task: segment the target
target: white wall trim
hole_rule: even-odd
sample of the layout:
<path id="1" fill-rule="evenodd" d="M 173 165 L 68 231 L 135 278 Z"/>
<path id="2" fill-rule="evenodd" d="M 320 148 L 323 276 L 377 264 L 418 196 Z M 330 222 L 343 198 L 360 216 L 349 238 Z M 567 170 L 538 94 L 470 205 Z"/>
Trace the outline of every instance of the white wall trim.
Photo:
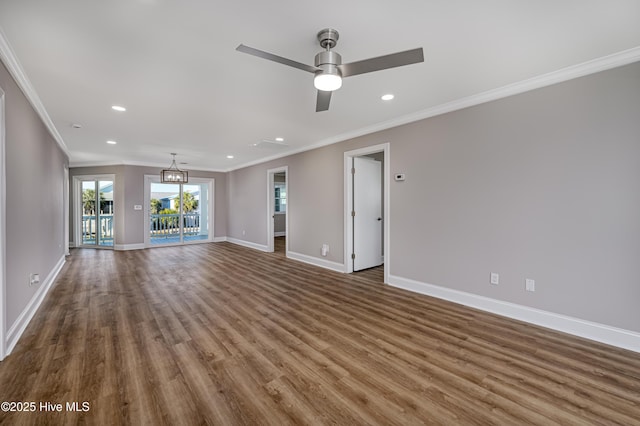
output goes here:
<path id="1" fill-rule="evenodd" d="M 115 244 L 114 246 L 114 250 L 121 251 L 136 250 L 145 249 L 146 247 L 144 243 L 138 243 L 136 244 Z"/>
<path id="2" fill-rule="evenodd" d="M 507 317 L 596 341 L 640 353 L 640 333 L 550 312 L 456 290 L 451 289 L 396 276 L 389 275 L 389 284 L 396 287 L 446 300 Z"/>
<path id="3" fill-rule="evenodd" d="M 279 237 L 286 236 L 286 231 L 281 231 L 277 232 L 274 232 L 274 237 Z"/>
<path id="4" fill-rule="evenodd" d="M 5 337 L 6 335 L 6 321 L 5 317 L 6 307 L 6 207 L 6 179 L 5 156 L 5 96 L 4 91 L 0 87 L 0 362 L 6 355 Z"/>
<path id="5" fill-rule="evenodd" d="M 295 252 L 291 252 L 287 251 L 287 258 L 298 261 L 313 265 L 341 273 L 345 273 L 345 268 L 343 264 L 307 255 Z"/>
<path id="6" fill-rule="evenodd" d="M 64 184 L 63 193 L 64 225 L 63 223 L 64 234 L 63 239 L 65 243 L 64 250 L 65 255 L 70 255 L 70 240 L 69 236 L 70 232 L 70 191 L 70 182 L 69 167 L 65 164 L 63 168 L 63 173 L 64 177 L 63 180 Z"/>
<path id="7" fill-rule="evenodd" d="M 0 29 L 0 58 L 20 88 L 47 128 L 54 139 L 66 155 L 69 156 L 69 151 L 67 147 L 48 114 L 38 95 L 26 75 L 14 52 L 1 28 Z"/>
<path id="8" fill-rule="evenodd" d="M 225 236 L 223 237 L 214 237 L 213 242 L 227 242 L 228 240 L 229 239 Z"/>
<path id="9" fill-rule="evenodd" d="M 227 237 L 225 241 L 238 245 L 258 250 L 265 252 L 268 252 L 268 248 L 267 245 L 264 245 L 256 243 L 238 239 L 229 237 Z"/>
<path id="10" fill-rule="evenodd" d="M 25 308 L 8 331 L 7 333 L 6 346 L 6 351 L 5 355 L 9 355 L 13 349 L 29 323 L 40 306 L 55 280 L 65 263 L 65 256 L 63 255 L 55 266 L 48 275 Z"/>

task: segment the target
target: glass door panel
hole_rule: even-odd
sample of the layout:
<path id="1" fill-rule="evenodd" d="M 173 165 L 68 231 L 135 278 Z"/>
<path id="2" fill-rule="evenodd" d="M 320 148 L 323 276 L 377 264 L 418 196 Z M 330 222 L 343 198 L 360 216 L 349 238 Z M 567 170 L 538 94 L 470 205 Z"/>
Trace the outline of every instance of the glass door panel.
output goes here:
<path id="1" fill-rule="evenodd" d="M 97 240 L 96 207 L 96 194 L 95 189 L 96 185 L 94 180 L 82 182 L 82 220 L 81 227 L 82 245 L 95 245 Z"/>
<path id="2" fill-rule="evenodd" d="M 183 187 L 182 211 L 183 215 L 184 237 L 184 242 L 202 240 L 206 240 L 209 238 L 208 209 L 209 202 L 208 195 L 209 184 L 184 184 Z"/>
<path id="3" fill-rule="evenodd" d="M 152 181 L 150 192 L 150 243 L 154 245 L 171 244 L 182 243 L 182 228 L 180 225 L 180 208 L 181 184 L 173 184 L 153 183 Z"/>
<path id="4" fill-rule="evenodd" d="M 113 180 L 99 180 L 92 179 L 81 181 L 81 210 L 82 214 L 80 226 L 81 242 L 82 246 L 90 246 L 113 247 L 114 243 L 114 227 L 113 219 L 114 215 L 113 202 Z"/>
<path id="5" fill-rule="evenodd" d="M 113 185 L 114 187 L 113 181 L 107 180 L 97 182 L 98 186 L 99 208 L 97 213 L 98 235 L 98 245 L 103 246 L 113 247 L 114 241 L 114 236 L 113 219 L 114 215 L 113 206 Z"/>
<path id="6" fill-rule="evenodd" d="M 172 245 L 207 241 L 211 241 L 212 223 L 212 202 L 213 181 L 202 180 L 186 184 L 172 184 L 160 183 L 149 176 L 146 181 L 145 198 L 149 208 L 148 235 L 144 238 L 148 245 Z"/>

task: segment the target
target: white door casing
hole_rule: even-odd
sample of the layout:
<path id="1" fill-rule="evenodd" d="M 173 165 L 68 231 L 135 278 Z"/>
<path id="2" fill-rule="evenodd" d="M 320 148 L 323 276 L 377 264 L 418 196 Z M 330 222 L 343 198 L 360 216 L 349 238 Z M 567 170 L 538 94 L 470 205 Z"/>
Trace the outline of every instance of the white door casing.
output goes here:
<path id="1" fill-rule="evenodd" d="M 6 291 L 5 287 L 6 279 L 6 259 L 5 255 L 6 251 L 6 197 L 5 193 L 6 183 L 5 160 L 5 100 L 4 91 L 0 87 L 0 361 L 4 359 L 6 347 L 6 324 L 5 317 Z"/>
<path id="2" fill-rule="evenodd" d="M 354 271 L 361 270 L 381 265 L 383 261 L 382 252 L 382 226 L 383 222 L 382 211 L 382 189 L 381 185 L 382 171 L 381 162 L 365 157 L 354 157 L 353 162 L 353 202 L 355 215 L 353 216 L 354 260 Z"/>
<path id="3" fill-rule="evenodd" d="M 208 238 L 199 242 L 214 242 L 215 226 L 215 178 L 196 178 L 190 177 L 188 185 L 193 184 L 199 185 L 206 184 L 208 187 L 208 199 L 206 205 L 201 206 L 202 210 L 202 214 L 207 216 L 208 230 Z M 143 207 L 144 221 L 144 247 L 148 248 L 155 247 L 161 247 L 167 245 L 152 245 L 150 234 L 150 213 L 151 183 L 160 183 L 160 175 L 144 175 L 144 203 Z M 180 191 L 182 198 L 182 187 Z M 176 244 L 166 244 L 169 245 L 178 245 Z M 188 244 L 194 243 L 190 241 Z M 185 244 L 184 242 L 178 244 Z"/>
<path id="4" fill-rule="evenodd" d="M 388 283 L 390 272 L 392 269 L 392 254 L 390 248 L 391 240 L 391 207 L 392 202 L 390 194 L 391 168 L 391 144 L 387 142 L 344 152 L 344 173 L 343 177 L 344 189 L 344 210 L 343 214 L 344 222 L 344 231 L 343 235 L 344 241 L 344 272 L 349 273 L 353 272 L 353 260 L 351 256 L 353 252 L 353 222 L 351 214 L 353 207 L 353 184 L 351 172 L 353 165 L 352 158 L 378 153 L 382 153 L 384 158 L 383 165 L 383 174 L 384 178 L 383 189 L 383 207 L 384 211 L 382 225 L 383 229 L 384 265 L 383 271 L 384 279 L 384 283 Z"/>
<path id="5" fill-rule="evenodd" d="M 285 172 L 285 184 L 288 193 L 288 165 L 276 168 L 267 170 L 267 248 L 267 252 L 274 252 L 274 240 L 275 234 L 274 227 L 275 205 L 275 196 L 274 198 L 275 189 L 274 174 Z M 289 219 L 289 205 L 287 209 L 285 221 L 285 234 L 287 235 L 285 252 L 288 253 L 289 241 L 288 227 Z"/>
<path id="6" fill-rule="evenodd" d="M 115 195 L 115 174 L 105 174 L 103 175 L 77 175 L 73 177 L 73 186 L 74 200 L 73 205 L 74 227 L 73 231 L 74 239 L 74 247 L 82 247 L 82 181 L 109 181 L 113 182 Z M 114 213 L 119 208 L 115 196 L 113 202 Z M 112 250 L 116 245 L 116 239 L 114 234 L 113 247 L 105 247 Z"/>

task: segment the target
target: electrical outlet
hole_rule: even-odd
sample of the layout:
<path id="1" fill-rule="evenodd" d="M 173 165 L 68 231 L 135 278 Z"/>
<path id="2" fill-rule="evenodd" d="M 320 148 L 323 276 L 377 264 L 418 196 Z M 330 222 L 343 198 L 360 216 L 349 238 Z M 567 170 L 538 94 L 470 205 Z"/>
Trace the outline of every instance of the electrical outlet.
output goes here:
<path id="1" fill-rule="evenodd" d="M 329 245 L 327 244 L 323 244 L 322 249 L 322 256 L 326 257 L 329 251 Z"/>
<path id="2" fill-rule="evenodd" d="M 491 273 L 490 276 L 490 283 L 493 285 L 498 285 L 499 283 L 499 274 L 497 273 Z"/>
<path id="3" fill-rule="evenodd" d="M 525 287 L 526 291 L 535 292 L 535 280 L 531 279 L 525 279 Z"/>
<path id="4" fill-rule="evenodd" d="M 245 236 L 246 235 L 246 231 L 244 230 L 242 230 L 242 235 Z"/>

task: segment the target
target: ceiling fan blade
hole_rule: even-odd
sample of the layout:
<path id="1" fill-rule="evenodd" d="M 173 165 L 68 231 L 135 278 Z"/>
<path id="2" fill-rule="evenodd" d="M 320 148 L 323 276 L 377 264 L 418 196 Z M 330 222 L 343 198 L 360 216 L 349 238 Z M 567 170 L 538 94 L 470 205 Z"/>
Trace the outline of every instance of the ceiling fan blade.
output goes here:
<path id="1" fill-rule="evenodd" d="M 238 51 L 269 60 L 289 66 L 305 71 L 312 73 L 319 71 L 319 68 L 304 64 L 279 56 L 241 44 L 235 49 Z"/>
<path id="2" fill-rule="evenodd" d="M 328 110 L 332 94 L 332 92 L 330 91 L 324 91 L 318 90 L 317 93 L 317 97 L 316 112 L 319 112 Z"/>
<path id="3" fill-rule="evenodd" d="M 417 63 L 424 62 L 423 48 L 418 48 L 410 50 L 368 59 L 341 65 L 338 66 L 342 74 L 342 77 L 347 77 L 355 75 L 387 69 Z"/>

